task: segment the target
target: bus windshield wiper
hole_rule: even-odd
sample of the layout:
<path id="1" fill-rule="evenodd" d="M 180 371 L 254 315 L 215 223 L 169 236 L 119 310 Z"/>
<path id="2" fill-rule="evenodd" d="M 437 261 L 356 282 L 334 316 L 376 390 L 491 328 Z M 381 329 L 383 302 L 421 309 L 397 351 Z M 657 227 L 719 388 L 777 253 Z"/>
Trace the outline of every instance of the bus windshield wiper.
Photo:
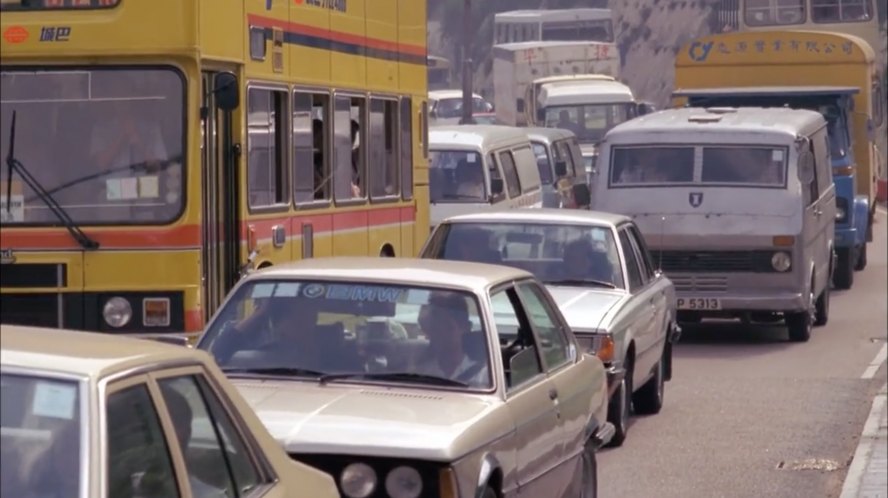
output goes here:
<path id="1" fill-rule="evenodd" d="M 576 286 L 590 286 L 610 288 L 617 288 L 613 283 L 598 280 L 588 279 L 562 279 L 560 280 L 556 280 L 546 281 L 547 284 L 553 285 Z"/>
<path id="2" fill-rule="evenodd" d="M 52 211 L 71 235 L 83 249 L 92 250 L 99 248 L 99 243 L 91 238 L 81 230 L 64 209 L 14 156 L 16 121 L 16 111 L 13 110 L 10 133 L 9 150 L 6 160 L 7 168 L 7 203 L 6 208 L 7 212 L 11 213 L 11 189 L 13 172 L 17 172 L 26 183 Z"/>

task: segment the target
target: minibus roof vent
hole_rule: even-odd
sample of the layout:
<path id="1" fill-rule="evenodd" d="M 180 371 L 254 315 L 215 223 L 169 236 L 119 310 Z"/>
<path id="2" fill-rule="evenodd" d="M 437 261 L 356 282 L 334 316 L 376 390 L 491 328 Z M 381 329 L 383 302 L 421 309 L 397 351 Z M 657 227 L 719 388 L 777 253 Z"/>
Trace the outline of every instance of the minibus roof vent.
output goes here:
<path id="1" fill-rule="evenodd" d="M 720 121 L 722 118 L 722 116 L 717 114 L 701 114 L 697 115 L 693 115 L 688 117 L 688 122 L 705 123 L 711 123 Z"/>
<path id="2" fill-rule="evenodd" d="M 710 107 L 705 109 L 706 111 L 713 114 L 721 114 L 736 113 L 738 108 L 733 107 Z"/>

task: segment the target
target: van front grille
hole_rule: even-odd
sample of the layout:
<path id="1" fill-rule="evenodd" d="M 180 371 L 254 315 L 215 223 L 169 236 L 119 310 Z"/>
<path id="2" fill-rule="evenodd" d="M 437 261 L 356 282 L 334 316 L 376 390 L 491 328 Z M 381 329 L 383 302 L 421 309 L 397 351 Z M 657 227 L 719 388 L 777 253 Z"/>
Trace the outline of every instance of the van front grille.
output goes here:
<path id="1" fill-rule="evenodd" d="M 664 273 L 675 272 L 698 273 L 736 273 L 740 272 L 757 273 L 775 272 L 770 262 L 773 252 L 769 251 L 653 251 L 652 256 L 655 262 L 659 262 Z"/>

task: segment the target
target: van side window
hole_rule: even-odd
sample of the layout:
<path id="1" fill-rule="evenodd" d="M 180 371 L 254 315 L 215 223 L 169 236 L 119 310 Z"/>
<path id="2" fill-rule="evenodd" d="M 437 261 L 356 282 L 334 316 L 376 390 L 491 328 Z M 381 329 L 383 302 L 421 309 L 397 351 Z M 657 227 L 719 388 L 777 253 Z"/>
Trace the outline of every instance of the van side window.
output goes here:
<path id="1" fill-rule="evenodd" d="M 498 167 L 494 153 L 490 153 L 487 160 L 489 177 L 491 182 L 491 194 L 495 196 L 503 194 L 505 192 L 501 188 L 497 190 L 493 188 L 494 180 L 500 180 L 502 183 L 502 176 Z"/>
<path id="2" fill-rule="evenodd" d="M 538 169 L 529 165 L 535 164 L 535 156 L 530 146 L 524 146 L 513 151 L 513 159 L 516 163 L 516 168 L 519 164 L 524 166 L 516 170 L 519 184 L 522 193 L 526 193 L 536 191 L 540 189 L 540 182 L 538 178 Z"/>
<path id="3" fill-rule="evenodd" d="M 566 141 L 556 141 L 556 146 L 559 150 L 559 154 L 566 163 L 567 176 L 572 177 L 576 176 L 576 166 L 569 147 Z"/>
<path id="4" fill-rule="evenodd" d="M 553 182 L 553 170 L 550 164 L 549 155 L 546 146 L 540 142 L 533 142 L 532 145 L 536 161 L 542 184 L 547 185 L 551 185 Z"/>
<path id="5" fill-rule="evenodd" d="M 515 163 L 514 158 L 511 151 L 504 151 L 499 153 L 499 157 L 505 179 L 506 187 L 510 198 L 515 198 L 521 195 L 521 188 Z"/>
<path id="6" fill-rule="evenodd" d="M 812 148 L 816 174 L 819 193 L 820 196 L 829 189 L 833 182 L 828 150 L 827 134 L 825 128 L 812 138 L 813 148 Z"/>
<path id="7" fill-rule="evenodd" d="M 813 172 L 811 180 L 806 184 L 801 185 L 804 197 L 805 205 L 809 206 L 817 202 L 819 197 L 816 171 L 813 152 L 808 148 L 806 148 L 801 151 L 799 159 L 799 167 L 804 170 L 807 169 Z"/>

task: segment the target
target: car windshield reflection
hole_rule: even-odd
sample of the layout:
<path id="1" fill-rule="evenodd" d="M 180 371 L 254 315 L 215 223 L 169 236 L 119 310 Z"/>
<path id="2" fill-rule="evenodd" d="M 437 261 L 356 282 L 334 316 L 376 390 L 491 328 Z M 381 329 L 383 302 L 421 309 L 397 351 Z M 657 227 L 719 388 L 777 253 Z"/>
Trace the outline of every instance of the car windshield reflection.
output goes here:
<path id="1" fill-rule="evenodd" d="M 546 284 L 584 287 L 625 288 L 618 251 L 610 228 L 584 225 L 513 223 L 448 223 L 429 245 L 425 257 L 511 266 L 530 272 Z"/>
<path id="2" fill-rule="evenodd" d="M 475 295 L 459 291 L 359 282 L 340 282 L 280 280 L 258 280 L 241 286 L 210 327 L 198 347 L 209 351 L 228 375 L 259 375 L 316 380 L 321 382 L 352 381 L 403 383 L 466 389 L 488 389 L 491 385 L 487 337 Z"/>

